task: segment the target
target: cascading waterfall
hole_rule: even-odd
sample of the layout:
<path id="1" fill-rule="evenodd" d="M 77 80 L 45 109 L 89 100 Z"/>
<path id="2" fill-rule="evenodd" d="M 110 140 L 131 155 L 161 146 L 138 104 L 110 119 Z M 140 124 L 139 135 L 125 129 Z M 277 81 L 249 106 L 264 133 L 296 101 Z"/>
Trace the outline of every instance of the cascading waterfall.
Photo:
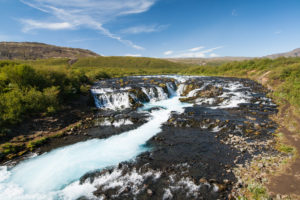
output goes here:
<path id="1" fill-rule="evenodd" d="M 130 106 L 129 93 L 125 92 L 119 92 L 121 93 L 117 93 L 103 94 L 97 95 L 97 99 L 98 103 L 96 103 L 96 105 L 107 108 L 112 109 L 120 109 L 129 108 Z"/>
<path id="2" fill-rule="evenodd" d="M 155 95 L 154 88 L 146 88 L 142 87 L 142 92 L 147 96 L 150 101 L 154 101 L 156 99 Z"/>
<path id="3" fill-rule="evenodd" d="M 87 172 L 97 169 L 102 169 L 108 166 L 115 165 L 123 161 L 129 160 L 134 158 L 141 153 L 147 150 L 143 145 L 149 139 L 161 131 L 160 127 L 162 123 L 168 120 L 171 111 L 182 112 L 184 105 L 180 102 L 178 97 L 168 98 L 168 94 L 165 93 L 162 88 L 157 87 L 157 99 L 162 99 L 164 100 L 148 103 L 145 107 L 145 109 L 158 106 L 166 108 L 151 112 L 152 119 L 138 128 L 106 139 L 95 139 L 56 149 L 52 151 L 36 157 L 27 160 L 21 163 L 9 170 L 5 167 L 0 167 L 0 199 L 11 200 L 27 200 L 76 199 L 86 194 L 90 190 L 76 190 L 81 187 L 77 180 Z M 100 94 L 102 101 L 98 102 L 105 105 L 110 108 L 116 108 L 115 104 L 120 103 L 127 106 L 127 99 L 128 93 L 124 92 L 121 97 L 120 94 L 103 96 L 105 94 Z M 175 94 L 174 90 L 171 94 Z M 173 88 L 169 87 L 170 91 Z"/>
<path id="4" fill-rule="evenodd" d="M 159 87 L 156 87 L 156 88 L 158 95 L 158 100 L 163 100 L 168 98 L 168 94 L 164 92 L 163 88 Z"/>
<path id="5" fill-rule="evenodd" d="M 94 97 L 95 101 L 95 105 L 99 108 L 112 109 L 112 110 L 119 109 L 123 109 L 131 107 L 130 98 L 130 97 L 136 101 L 134 102 L 144 103 L 144 102 L 136 97 L 132 92 L 127 91 L 132 88 L 126 88 L 127 90 L 118 91 L 120 90 L 114 91 L 110 89 L 102 90 L 104 89 L 92 89 L 92 93 Z M 141 87 L 141 91 L 146 95 L 151 102 L 153 102 L 167 99 L 172 96 L 176 95 L 175 89 L 176 91 L 176 89 L 172 83 L 168 82 L 166 85 L 168 91 L 166 92 L 163 88 L 158 86 L 145 88 L 146 87 Z"/>
<path id="6" fill-rule="evenodd" d="M 142 109 L 146 110 L 153 107 L 160 107 L 165 109 L 152 110 L 150 120 L 136 129 L 105 139 L 94 139 L 60 148 L 54 150 L 39 156 L 34 157 L 20 163 L 11 169 L 9 169 L 5 166 L 0 167 L 0 199 L 7 200 L 71 200 L 86 196 L 93 199 L 93 193 L 96 189 L 94 185 L 80 185 L 79 180 L 85 173 L 110 166 L 114 166 L 121 162 L 133 159 L 141 153 L 148 150 L 144 145 L 149 139 L 161 131 L 161 124 L 167 121 L 172 111 L 183 112 L 184 106 L 191 106 L 191 104 L 184 104 L 179 101 L 179 96 L 186 88 L 185 81 L 190 77 L 180 77 L 176 80 L 179 85 L 177 91 L 175 83 L 166 83 L 167 92 L 161 87 L 150 85 L 139 89 L 150 99 L 150 103 L 145 103 Z M 117 89 L 109 88 L 103 88 L 101 89 L 92 89 L 96 106 L 100 108 L 117 109 L 123 109 L 131 106 L 130 97 L 136 101 L 140 101 L 136 95 L 130 92 L 130 88 Z M 228 99 L 216 107 L 225 108 L 238 106 L 239 103 L 247 102 L 250 97 L 244 92 L 239 90 L 243 88 L 243 85 L 238 83 L 220 85 L 224 88 L 224 93 L 220 96 Z M 126 124 L 126 121 L 118 121 L 113 124 L 116 128 L 120 124 Z M 199 88 L 189 93 L 191 95 L 195 95 Z"/>
<path id="7" fill-rule="evenodd" d="M 168 82 L 167 81 L 166 86 L 168 90 L 169 95 L 170 97 L 175 96 L 177 95 L 176 90 L 176 85 L 171 84 L 173 83 Z"/>

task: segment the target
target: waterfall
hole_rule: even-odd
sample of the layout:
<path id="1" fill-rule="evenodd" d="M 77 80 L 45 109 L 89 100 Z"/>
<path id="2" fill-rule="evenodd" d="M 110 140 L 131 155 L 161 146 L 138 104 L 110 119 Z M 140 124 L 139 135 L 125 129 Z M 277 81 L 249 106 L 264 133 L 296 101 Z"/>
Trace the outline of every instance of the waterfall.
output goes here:
<path id="1" fill-rule="evenodd" d="M 177 97 L 159 101 L 147 103 L 145 106 L 154 107 L 160 106 L 166 108 L 164 109 L 151 112 L 151 119 L 146 123 L 136 129 L 104 139 L 94 139 L 59 148 L 31 159 L 22 162 L 10 170 L 6 167 L 0 168 L 0 199 L 13 200 L 51 200 L 58 199 L 71 200 L 86 196 L 96 199 L 93 193 L 98 185 L 94 185 L 87 183 L 81 185 L 79 179 L 86 173 L 98 169 L 102 169 L 108 166 L 112 166 L 124 161 L 133 159 L 138 155 L 148 150 L 144 145 L 150 138 L 161 131 L 161 124 L 168 120 L 171 112 L 174 111 L 181 113 L 186 105 L 182 104 Z M 118 102 L 126 101 L 125 95 L 130 95 L 126 92 L 115 94 L 98 94 L 99 102 L 102 103 L 106 100 L 109 107 Z M 167 94 L 163 92 L 163 88 L 157 88 L 157 92 L 158 98 L 167 98 Z M 110 124 L 117 127 L 123 124 L 132 124 L 132 122 L 125 120 Z"/>
<path id="2" fill-rule="evenodd" d="M 168 90 L 169 95 L 170 97 L 175 96 L 176 96 L 176 85 L 171 82 L 167 82 L 166 85 L 166 86 Z"/>
<path id="3" fill-rule="evenodd" d="M 97 101 L 96 106 L 101 108 L 102 107 L 112 109 L 122 109 L 129 108 L 130 106 L 129 93 L 127 92 L 121 92 L 117 93 L 103 94 L 96 95 L 97 97 Z"/>
<path id="4" fill-rule="evenodd" d="M 168 94 L 166 94 L 164 90 L 162 89 L 164 88 L 159 87 L 155 87 L 157 91 L 157 100 L 163 100 L 168 99 Z"/>
<path id="5" fill-rule="evenodd" d="M 186 85 L 185 84 L 181 84 L 178 86 L 177 93 L 179 95 L 181 95 L 184 91 L 186 87 Z"/>
<path id="6" fill-rule="evenodd" d="M 132 101 L 131 103 L 130 98 L 134 100 L 134 102 L 143 103 L 144 103 L 142 99 L 138 99 L 138 98 L 133 92 L 129 92 L 130 87 L 129 89 L 125 90 L 126 89 L 92 89 L 91 92 L 94 97 L 95 101 L 96 108 L 113 109 L 113 110 L 117 109 L 122 110 L 120 109 L 130 108 L 132 105 Z M 169 96 L 175 96 L 176 92 L 175 91 L 175 87 L 171 84 L 173 83 L 167 83 L 166 85 L 168 89 L 168 92 L 164 91 L 165 90 L 161 87 L 155 86 L 157 87 L 148 87 L 150 88 L 141 87 L 141 92 L 143 92 L 148 98 L 151 102 L 157 102 L 155 101 L 165 100 L 169 98 Z"/>
<path id="7" fill-rule="evenodd" d="M 145 95 L 146 93 L 146 95 L 150 101 L 154 101 L 156 99 L 155 95 L 154 88 L 146 88 L 142 87 L 142 91 Z"/>

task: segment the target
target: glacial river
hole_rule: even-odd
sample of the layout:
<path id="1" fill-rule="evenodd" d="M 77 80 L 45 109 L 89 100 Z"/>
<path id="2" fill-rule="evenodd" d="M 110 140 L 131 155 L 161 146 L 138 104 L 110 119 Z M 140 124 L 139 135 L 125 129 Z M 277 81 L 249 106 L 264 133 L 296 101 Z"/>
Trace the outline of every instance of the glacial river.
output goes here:
<path id="1" fill-rule="evenodd" d="M 107 139 L 94 139 L 57 149 L 36 157 L 27 160 L 10 169 L 5 166 L 0 167 L 0 199 L 11 200 L 17 200 L 76 199 L 84 195 L 89 196 L 96 189 L 92 186 L 80 186 L 78 179 L 86 173 L 97 169 L 101 169 L 110 166 L 116 165 L 121 162 L 133 159 L 141 153 L 148 150 L 143 145 L 152 137 L 161 131 L 161 124 L 168 120 L 171 111 L 182 112 L 183 108 L 186 104 L 181 103 L 178 96 L 174 96 L 168 99 L 147 103 L 144 108 L 146 109 L 158 106 L 165 108 L 151 112 L 151 119 L 146 123 L 136 129 L 113 136 Z"/>

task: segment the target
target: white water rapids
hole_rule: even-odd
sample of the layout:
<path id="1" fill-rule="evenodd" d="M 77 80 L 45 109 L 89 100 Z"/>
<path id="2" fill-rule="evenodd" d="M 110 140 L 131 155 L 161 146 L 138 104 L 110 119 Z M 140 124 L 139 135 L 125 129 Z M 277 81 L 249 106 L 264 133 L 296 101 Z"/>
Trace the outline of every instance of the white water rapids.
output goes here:
<path id="1" fill-rule="evenodd" d="M 116 165 L 121 162 L 133 159 L 138 155 L 147 150 L 143 145 L 152 137 L 161 131 L 161 125 L 169 118 L 171 111 L 183 112 L 183 108 L 190 104 L 184 104 L 179 101 L 179 97 L 171 86 L 167 85 L 169 94 L 174 96 L 168 99 L 167 95 L 163 92 L 161 88 L 157 88 L 159 96 L 157 101 L 151 101 L 144 105 L 144 109 L 159 106 L 165 109 L 151 111 L 151 120 L 136 129 L 105 139 L 94 139 L 60 148 L 24 161 L 10 169 L 6 166 L 0 166 L 0 200 L 71 200 L 76 199 L 82 196 L 90 196 L 96 188 L 92 185 L 80 185 L 78 180 L 86 173 L 95 170 Z M 235 92 L 235 86 L 237 83 L 227 86 L 232 94 L 225 105 L 220 105 L 220 107 L 232 107 L 236 106 L 240 103 L 247 102 L 248 97 Z M 123 107 L 127 107 L 128 101 L 128 95 L 121 98 L 115 98 L 116 105 L 111 104 L 108 100 L 113 98 L 104 95 L 100 97 L 103 103 L 109 107 L 116 108 L 119 101 L 125 102 Z M 143 89 L 149 98 L 153 95 L 151 89 L 147 90 Z M 184 85 L 180 84 L 177 91 L 180 94 L 184 88 Z M 187 78 L 182 81 L 177 76 L 177 81 L 183 83 Z M 103 90 L 94 91 L 103 94 Z"/>
<path id="2" fill-rule="evenodd" d="M 163 106 L 165 109 L 152 112 L 152 119 L 148 122 L 136 129 L 131 131 L 125 132 L 119 135 L 113 136 L 107 139 L 95 139 L 60 148 L 36 157 L 30 159 L 19 164 L 10 170 L 7 170 L 7 167 L 1 167 L 0 176 L 0 199 L 11 200 L 15 200 L 72 199 L 78 198 L 83 194 L 71 190 L 67 186 L 77 180 L 86 173 L 93 170 L 104 168 L 108 166 L 116 165 L 123 161 L 133 159 L 142 152 L 147 150 L 143 145 L 148 140 L 156 134 L 161 131 L 160 127 L 162 123 L 168 120 L 171 111 L 183 112 L 183 104 L 179 101 L 177 96 L 169 99 L 150 103 L 145 107 Z"/>

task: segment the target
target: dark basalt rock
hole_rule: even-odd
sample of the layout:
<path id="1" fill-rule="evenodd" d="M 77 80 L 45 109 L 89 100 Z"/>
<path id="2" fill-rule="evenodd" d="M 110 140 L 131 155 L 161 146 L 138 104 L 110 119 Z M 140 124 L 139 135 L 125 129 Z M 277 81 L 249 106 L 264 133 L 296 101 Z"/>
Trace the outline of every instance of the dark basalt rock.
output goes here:
<path id="1" fill-rule="evenodd" d="M 185 82 L 186 87 L 182 94 L 181 101 L 192 103 L 189 107 L 185 108 L 183 113 L 172 112 L 167 122 L 162 125 L 162 131 L 149 140 L 145 146 L 149 148 L 149 151 L 141 154 L 133 161 L 121 163 L 117 166 L 87 174 L 79 180 L 83 185 L 86 181 L 93 182 L 99 178 L 108 176 L 119 171 L 121 176 L 115 176 L 114 181 L 123 183 L 114 187 L 105 187 L 110 183 L 98 185 L 94 195 L 106 199 L 164 199 L 211 199 L 229 199 L 232 188 L 237 181 L 232 169 L 238 165 L 251 161 L 254 155 L 264 154 L 273 154 L 277 153 L 268 141 L 272 141 L 274 131 L 278 126 L 268 117 L 277 112 L 276 105 L 272 104 L 270 99 L 265 98 L 267 90 L 257 83 L 246 79 L 210 77 L 193 77 Z M 121 81 L 117 79 L 108 80 L 102 84 L 108 87 L 132 87 L 131 91 L 142 102 L 150 101 L 141 92 L 141 87 L 161 87 L 166 93 L 168 89 L 165 83 L 170 81 L 176 87 L 177 82 L 171 79 L 146 77 L 147 78 L 126 77 Z M 141 124 L 147 120 L 147 114 L 135 112 L 132 108 L 119 111 L 101 111 L 98 117 L 117 119 L 129 119 L 136 124 Z M 246 103 L 241 103 L 234 107 L 219 106 L 230 100 L 234 92 L 239 92 L 249 97 Z M 238 87 L 231 91 L 227 88 L 233 83 L 243 84 L 242 88 Z M 212 98 L 214 102 L 210 104 L 198 102 L 198 99 Z M 201 88 L 193 97 L 184 97 L 193 90 Z M 135 181 L 129 181 L 134 177 L 141 177 Z M 163 108 L 150 108 L 148 112 L 158 109 Z M 123 130 L 128 125 L 118 128 Z"/>

